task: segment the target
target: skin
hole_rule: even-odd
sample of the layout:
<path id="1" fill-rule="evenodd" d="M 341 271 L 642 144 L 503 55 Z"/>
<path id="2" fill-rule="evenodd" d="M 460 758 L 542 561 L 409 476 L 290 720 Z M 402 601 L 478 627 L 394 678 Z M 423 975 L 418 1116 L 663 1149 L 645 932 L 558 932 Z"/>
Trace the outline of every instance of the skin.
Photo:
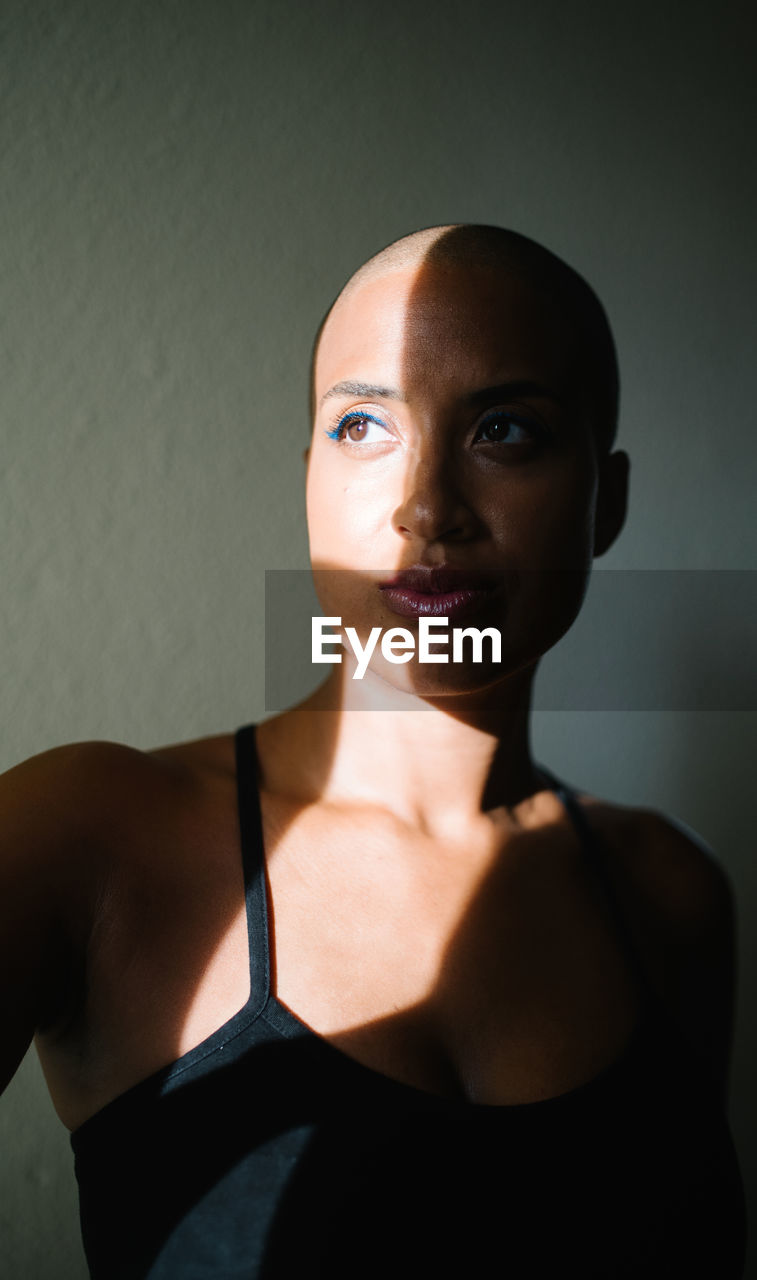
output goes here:
<path id="1" fill-rule="evenodd" d="M 317 415 L 306 467 L 310 547 L 326 612 L 352 617 L 360 629 L 398 624 L 377 593 L 376 579 L 409 564 L 452 564 L 502 573 L 506 588 L 496 619 L 503 630 L 503 669 L 374 665 L 361 683 L 336 667 L 313 698 L 260 726 L 261 807 L 273 915 L 275 992 L 308 1026 L 367 1065 L 428 1091 L 502 1105 L 552 1096 L 590 1079 L 623 1051 L 640 1017 L 640 992 L 622 944 L 565 813 L 532 764 L 528 740 L 528 697 L 538 658 L 565 632 L 580 605 L 592 559 L 610 545 L 624 521 L 627 458 L 599 450 L 585 405 L 569 319 L 523 278 L 429 265 L 422 257 L 361 284 L 336 306 L 324 328 L 316 368 Z M 72 1129 L 112 1098 L 204 1039 L 243 1005 L 249 982 L 231 734 L 147 753 L 105 743 L 63 748 L 18 766 L 0 784 L 0 996 L 5 1010 L 0 1079 L 10 1077 L 34 1032 L 54 1103 Z M 725 1085 L 733 991 L 733 909 L 728 881 L 708 851 L 657 814 L 582 798 L 607 851 L 608 871 L 649 978 L 691 1042 Z M 337 413 L 367 409 L 385 425 L 349 449 L 324 435 Z M 495 440 L 480 438 L 481 419 L 497 407 L 540 429 Z M 345 379 L 395 388 L 401 397 L 326 394 Z M 471 393 L 524 378 L 540 390 L 482 400 L 472 409 Z"/>
<path id="2" fill-rule="evenodd" d="M 308 475 L 307 498 L 311 556 L 324 606 L 338 615 L 341 602 L 363 635 L 370 624 L 388 627 L 400 621 L 385 606 L 376 608 L 375 582 L 391 570 L 423 564 L 493 572 L 506 586 L 505 600 L 485 618 L 503 628 L 503 669 L 374 663 L 384 680 L 401 688 L 448 698 L 498 683 L 498 706 L 522 701 L 538 657 L 566 631 L 580 607 L 594 553 L 611 543 L 625 516 L 626 454 L 597 455 L 592 421 L 582 408 L 575 350 L 566 317 L 527 281 L 476 269 L 419 268 L 392 272 L 369 283 L 335 309 L 322 335 L 314 379 L 318 404 Z M 361 410 L 371 416 L 337 443 L 326 436 L 330 421 Z M 401 397 L 331 394 L 343 381 L 369 383 L 397 391 Z M 533 391 L 487 393 L 487 388 L 533 383 Z"/>

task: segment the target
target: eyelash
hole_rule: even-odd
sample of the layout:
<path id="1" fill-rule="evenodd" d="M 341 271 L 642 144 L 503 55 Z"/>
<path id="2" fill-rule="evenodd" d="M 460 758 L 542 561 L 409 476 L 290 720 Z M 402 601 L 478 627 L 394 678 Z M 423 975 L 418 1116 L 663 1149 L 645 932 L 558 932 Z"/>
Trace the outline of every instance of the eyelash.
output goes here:
<path id="1" fill-rule="evenodd" d="M 544 441 L 546 430 L 538 421 L 506 410 L 494 410 L 484 417 L 477 426 L 476 436 L 489 425 L 503 420 L 514 426 L 523 428 L 531 435 L 533 443 L 539 444 Z M 326 436 L 340 445 L 350 448 L 362 448 L 361 443 L 354 441 L 350 441 L 345 434 L 350 425 L 360 422 L 371 422 L 381 427 L 386 427 L 381 419 L 370 413 L 362 411 L 350 411 L 332 424 L 325 432 Z M 503 441 L 484 441 L 484 443 L 495 446 Z M 518 441 L 517 445 L 530 442 Z M 508 447 L 513 448 L 513 442 Z"/>
<path id="2" fill-rule="evenodd" d="M 478 426 L 476 436 L 489 425 L 503 420 L 512 426 L 519 427 L 526 430 L 531 437 L 531 441 L 537 444 L 543 442 L 546 432 L 543 426 L 534 419 L 505 410 L 494 410 L 484 417 Z M 490 445 L 504 442 L 488 441 Z M 516 442 L 517 443 L 529 443 L 522 441 Z"/>
<path id="3" fill-rule="evenodd" d="M 351 442 L 345 438 L 345 433 L 348 427 L 354 423 L 361 422 L 372 422 L 381 427 L 385 425 L 379 418 L 369 413 L 358 411 L 353 411 L 346 414 L 335 422 L 331 427 L 325 430 L 327 437 L 347 446 L 360 447 L 356 442 Z"/>

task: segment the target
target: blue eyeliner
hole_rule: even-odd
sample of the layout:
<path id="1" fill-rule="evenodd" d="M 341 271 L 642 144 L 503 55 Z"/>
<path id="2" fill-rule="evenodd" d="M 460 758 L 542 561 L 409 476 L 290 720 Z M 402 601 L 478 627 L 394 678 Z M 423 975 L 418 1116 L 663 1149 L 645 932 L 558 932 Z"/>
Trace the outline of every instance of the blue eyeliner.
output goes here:
<path id="1" fill-rule="evenodd" d="M 354 411 L 343 416 L 334 427 L 325 429 L 325 434 L 331 439 L 338 440 L 344 427 L 355 421 L 370 421 L 376 423 L 377 425 L 384 426 L 383 422 L 375 416 L 369 413 Z"/>

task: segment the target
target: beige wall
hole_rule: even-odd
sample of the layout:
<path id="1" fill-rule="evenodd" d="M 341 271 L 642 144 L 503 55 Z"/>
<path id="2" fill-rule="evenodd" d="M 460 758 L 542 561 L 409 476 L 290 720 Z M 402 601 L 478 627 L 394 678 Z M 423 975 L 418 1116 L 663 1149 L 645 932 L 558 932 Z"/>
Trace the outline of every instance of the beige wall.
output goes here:
<path id="1" fill-rule="evenodd" d="M 304 565 L 305 547 L 301 486 L 308 347 L 319 316 L 356 263 L 397 235 L 438 221 L 475 220 L 507 224 L 544 241 L 589 276 L 614 318 L 625 386 L 621 442 L 634 456 L 633 503 L 627 531 L 605 565 L 649 569 L 754 569 L 754 107 L 749 115 L 753 49 L 736 3 L 548 3 L 542 0 L 376 4 L 280 0 L 0 0 L 1 494 L 2 602 L 0 766 L 67 739 L 106 737 L 144 746 L 232 727 L 262 714 L 263 570 Z M 755 995 L 752 781 L 756 724 L 754 706 L 742 711 L 541 713 L 535 738 L 541 760 L 575 781 L 620 800 L 657 804 L 698 828 L 718 850 L 738 889 L 743 921 L 742 1007 L 734 1085 L 734 1121 L 751 1192 L 757 1184 L 757 1118 L 746 1087 L 757 1049 L 747 1010 Z M 35 1064 L 28 1060 L 0 1107 L 0 1251 L 7 1276 L 72 1280 L 83 1275 L 66 1136 L 50 1112 Z"/>

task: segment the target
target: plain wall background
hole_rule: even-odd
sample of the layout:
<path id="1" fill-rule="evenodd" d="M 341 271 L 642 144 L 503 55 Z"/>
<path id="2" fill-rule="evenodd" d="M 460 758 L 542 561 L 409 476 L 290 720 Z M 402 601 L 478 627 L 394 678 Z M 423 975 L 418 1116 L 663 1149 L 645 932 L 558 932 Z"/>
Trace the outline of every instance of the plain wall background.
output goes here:
<path id="1" fill-rule="evenodd" d="M 232 728 L 263 713 L 263 571 L 305 565 L 301 451 L 307 437 L 307 361 L 314 328 L 339 287 L 359 262 L 399 234 L 437 222 L 471 220 L 506 224 L 541 240 L 585 274 L 605 301 L 616 331 L 623 381 L 621 443 L 634 459 L 628 528 L 604 568 L 754 570 L 755 338 L 754 16 L 748 4 L 516 0 L 386 4 L 279 0 L 0 0 L 0 214 L 2 662 L 0 768 L 64 740 L 101 737 L 147 746 Z M 740 710 L 539 713 L 534 731 L 538 758 L 585 787 L 620 801 L 655 805 L 690 823 L 713 845 L 731 875 L 740 903 L 742 971 L 732 1116 L 751 1200 L 757 1186 L 757 1115 L 746 1085 L 757 1064 L 753 1008 L 756 984 L 753 765 L 757 735 L 754 706 Z M 84 1276 L 69 1148 L 30 1055 L 0 1106 L 0 1254 L 8 1277 L 71 1280 Z M 693 633 L 669 635 L 671 651 L 695 670 L 708 631 L 705 615 Z"/>

